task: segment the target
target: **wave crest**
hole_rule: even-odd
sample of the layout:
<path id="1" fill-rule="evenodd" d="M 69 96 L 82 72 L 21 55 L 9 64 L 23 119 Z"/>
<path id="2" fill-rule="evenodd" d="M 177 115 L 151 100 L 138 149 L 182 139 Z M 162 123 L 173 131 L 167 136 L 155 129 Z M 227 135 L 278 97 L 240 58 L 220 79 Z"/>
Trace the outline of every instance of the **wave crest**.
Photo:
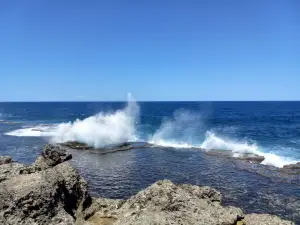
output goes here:
<path id="1" fill-rule="evenodd" d="M 96 148 L 102 147 L 108 145 L 128 141 L 133 141 L 137 139 L 135 126 L 138 120 L 139 112 L 139 108 L 135 101 L 130 97 L 128 103 L 125 109 L 116 111 L 116 112 L 110 114 L 108 113 L 100 113 L 82 120 L 77 119 L 75 122 L 63 123 L 58 125 L 51 140 L 53 142 L 58 142 L 60 143 L 68 141 L 76 141 L 80 142 L 85 143 Z"/>

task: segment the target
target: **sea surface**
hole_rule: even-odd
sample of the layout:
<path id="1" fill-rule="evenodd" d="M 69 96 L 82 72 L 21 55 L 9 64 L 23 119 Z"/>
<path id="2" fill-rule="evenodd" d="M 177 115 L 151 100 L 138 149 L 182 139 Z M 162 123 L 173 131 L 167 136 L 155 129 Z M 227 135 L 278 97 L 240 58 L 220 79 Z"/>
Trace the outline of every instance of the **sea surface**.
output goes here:
<path id="1" fill-rule="evenodd" d="M 221 191 L 224 203 L 240 207 L 246 212 L 269 213 L 278 215 L 295 221 L 300 224 L 300 184 L 280 182 L 254 173 L 237 168 L 232 160 L 207 155 L 193 147 L 234 151 L 236 155 L 246 152 L 254 153 L 266 157 L 262 164 L 278 167 L 293 163 L 300 162 L 300 102 L 138 102 L 131 99 L 127 102 L 74 102 L 0 103 L 0 155 L 11 155 L 15 161 L 28 164 L 32 163 L 42 150 L 44 144 L 75 140 L 86 143 L 97 148 L 127 141 L 138 141 L 148 142 L 161 146 L 161 148 L 145 148 L 103 155 L 76 150 L 72 151 L 73 157 L 71 162 L 88 182 L 92 195 L 114 198 L 127 198 L 156 181 L 160 179 L 170 179 L 177 183 L 186 183 L 211 186 Z"/>

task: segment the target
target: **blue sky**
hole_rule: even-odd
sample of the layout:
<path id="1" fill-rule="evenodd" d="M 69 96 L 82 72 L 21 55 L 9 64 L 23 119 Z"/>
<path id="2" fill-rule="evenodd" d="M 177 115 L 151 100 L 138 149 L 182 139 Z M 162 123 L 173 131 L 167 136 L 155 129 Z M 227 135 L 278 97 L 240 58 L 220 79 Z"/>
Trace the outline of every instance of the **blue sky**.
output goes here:
<path id="1" fill-rule="evenodd" d="M 300 1 L 296 0 L 218 0 L 196 1 L 158 0 L 147 1 L 139 0 L 117 1 L 113 0 L 101 1 L 54 0 L 36 1 L 29 0 L 25 1 L 5 0 L 0 2 L 0 101 L 46 101 L 125 100 L 127 92 L 131 92 L 137 100 L 300 100 Z"/>

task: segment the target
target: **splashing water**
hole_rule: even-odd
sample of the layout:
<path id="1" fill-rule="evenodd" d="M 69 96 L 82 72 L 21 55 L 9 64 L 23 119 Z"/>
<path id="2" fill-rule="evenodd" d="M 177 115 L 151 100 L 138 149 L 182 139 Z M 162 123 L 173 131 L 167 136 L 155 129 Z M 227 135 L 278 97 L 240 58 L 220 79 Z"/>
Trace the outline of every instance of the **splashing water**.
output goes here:
<path id="1" fill-rule="evenodd" d="M 156 132 L 149 138 L 149 142 L 156 145 L 173 147 L 178 148 L 189 148 L 193 147 L 193 143 L 199 139 L 199 132 L 203 126 L 202 127 L 202 122 L 201 118 L 199 114 L 194 113 L 184 110 L 177 110 L 174 114 L 173 119 L 168 119 L 164 121 Z"/>
<path id="2" fill-rule="evenodd" d="M 139 113 L 139 108 L 135 101 L 129 95 L 127 107 L 125 109 L 116 111 L 115 113 L 109 114 L 101 113 L 87 118 L 83 120 L 77 120 L 72 123 L 63 123 L 58 126 L 54 133 L 54 135 L 51 140 L 53 142 L 57 142 L 76 141 L 80 142 L 85 143 L 96 148 L 101 147 L 112 144 L 117 143 L 128 141 L 133 141 L 137 139 L 135 127 L 138 119 Z"/>
<path id="3" fill-rule="evenodd" d="M 6 135 L 17 136 L 21 137 L 28 136 L 50 137 L 51 141 L 57 143 L 69 141 L 76 141 L 84 143 L 97 148 L 113 144 L 129 141 L 134 141 L 139 140 L 137 129 L 137 124 L 139 121 L 139 107 L 129 94 L 127 106 L 123 109 L 112 113 L 107 113 L 101 112 L 93 116 L 80 120 L 78 119 L 73 122 L 50 125 L 40 125 L 33 127 L 26 127 L 6 133 Z M 235 157 L 245 153 L 252 153 L 265 157 L 263 164 L 281 167 L 288 164 L 296 163 L 297 160 L 279 155 L 262 148 L 255 144 L 251 144 L 247 142 L 235 141 L 229 138 L 222 137 L 212 132 L 206 132 L 203 120 L 200 114 L 184 110 L 176 110 L 172 119 L 165 119 L 157 130 L 152 134 L 148 134 L 147 131 L 144 131 L 149 137 L 147 141 L 155 145 L 178 148 L 202 148 L 208 151 L 213 149 L 217 150 L 232 151 Z"/>

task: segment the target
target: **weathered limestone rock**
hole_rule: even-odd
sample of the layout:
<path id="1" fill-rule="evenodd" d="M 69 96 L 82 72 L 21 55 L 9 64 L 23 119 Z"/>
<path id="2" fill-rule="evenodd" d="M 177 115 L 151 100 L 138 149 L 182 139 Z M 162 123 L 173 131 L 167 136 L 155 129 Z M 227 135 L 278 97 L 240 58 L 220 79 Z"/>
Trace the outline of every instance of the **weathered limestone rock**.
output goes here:
<path id="1" fill-rule="evenodd" d="M 249 214 L 245 216 L 244 221 L 246 225 L 293 225 L 294 223 L 290 221 L 280 219 L 279 217 L 273 215 L 265 214 Z"/>
<path id="2" fill-rule="evenodd" d="M 0 165 L 7 164 L 12 162 L 12 158 L 9 156 L 0 156 Z"/>
<path id="3" fill-rule="evenodd" d="M 213 188 L 185 184 L 177 185 L 168 180 L 159 181 L 127 200 L 117 200 L 102 198 L 90 198 L 87 189 L 87 184 L 67 161 L 72 156 L 58 146 L 47 145 L 41 155 L 30 167 L 14 162 L 10 159 L 5 158 L 0 165 L 0 225 L 42 225 L 46 224 L 53 225 L 157 225 L 190 225 L 194 224 L 205 225 L 292 225 L 292 222 L 283 220 L 276 216 L 264 214 L 254 214 L 244 215 L 241 209 L 234 207 L 221 205 L 221 194 Z M 124 144 L 123 148 L 128 147 Z"/>
<path id="4" fill-rule="evenodd" d="M 56 146 L 48 144 L 44 149 L 41 155 L 36 160 L 34 164 L 34 166 L 38 167 L 42 169 L 46 169 L 47 168 L 52 167 L 59 164 L 72 158 L 72 155 L 70 154 L 65 150 L 60 149 L 58 146 Z"/>
<path id="5" fill-rule="evenodd" d="M 21 164 L 15 163 L 0 165 L 0 177 L 4 178 L 0 184 L 0 224 L 10 225 L 21 224 L 19 225 L 36 224 L 61 224 L 59 225 L 75 224 L 76 212 L 79 208 L 83 209 L 88 206 L 91 200 L 87 191 L 87 184 L 79 175 L 71 165 L 67 163 L 58 163 L 71 158 L 67 155 L 62 154 L 54 149 L 48 146 L 43 153 L 42 159 L 37 162 L 44 162 L 38 166 L 43 165 L 39 170 L 32 170 L 31 173 L 23 173 L 27 167 Z"/>
<path id="6" fill-rule="evenodd" d="M 113 206 L 102 207 L 87 221 L 91 224 L 98 224 L 94 221 L 103 221 L 103 218 L 111 224 L 119 225 L 140 224 L 183 224 L 228 225 L 232 225 L 242 218 L 243 218 L 243 214 L 242 210 L 234 207 L 224 207 L 220 205 L 221 201 L 221 194 L 215 190 L 209 187 L 202 187 L 190 185 L 176 185 L 167 179 L 163 181 L 159 181 L 129 199 L 122 204 L 117 206 L 118 202 L 113 202 Z"/>

